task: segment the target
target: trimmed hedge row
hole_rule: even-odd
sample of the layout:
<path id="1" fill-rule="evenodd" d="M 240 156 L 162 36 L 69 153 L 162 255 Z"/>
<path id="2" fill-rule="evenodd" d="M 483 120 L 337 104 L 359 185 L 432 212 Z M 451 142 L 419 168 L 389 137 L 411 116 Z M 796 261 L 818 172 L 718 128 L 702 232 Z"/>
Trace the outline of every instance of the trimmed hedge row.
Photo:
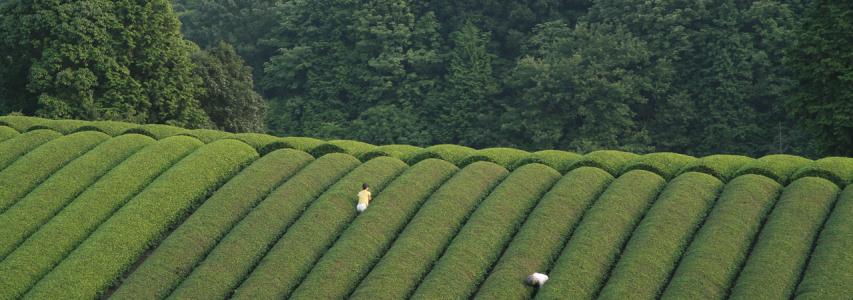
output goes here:
<path id="1" fill-rule="evenodd" d="M 425 150 L 419 147 L 408 145 L 385 145 L 383 146 L 379 146 L 358 156 L 359 159 L 363 161 L 367 161 L 374 158 L 382 156 L 388 156 L 396 158 L 406 162 L 411 161 L 413 157 L 423 151 Z"/>
<path id="2" fill-rule="evenodd" d="M 843 157 L 827 157 L 812 162 L 796 171 L 791 178 L 793 180 L 791 181 L 810 176 L 823 178 L 831 181 L 841 188 L 849 184 L 853 184 L 853 158 Z"/>
<path id="3" fill-rule="evenodd" d="M 821 178 L 809 177 L 797 180 L 786 187 L 763 227 L 753 248 L 731 292 L 730 299 L 756 299 L 760 298 L 781 299 L 790 299 L 798 283 L 819 231 L 830 211 L 839 191 L 838 187 L 831 182 Z"/>
<path id="4" fill-rule="evenodd" d="M 206 257 L 184 280 L 176 290 L 177 294 L 193 295 L 193 291 L 200 290 L 205 295 L 212 295 L 222 298 L 231 293 L 251 271 L 254 266 L 262 259 L 269 249 L 284 233 L 287 228 L 295 221 L 310 202 L 319 196 L 342 177 L 360 164 L 358 160 L 346 154 L 331 154 L 316 159 L 276 189 L 253 209 L 211 250 Z M 133 293 L 126 293 L 121 286 L 112 297 L 123 298 L 135 298 Z"/>
<path id="5" fill-rule="evenodd" d="M 0 116 L 0 125 L 10 127 L 21 133 L 27 132 L 27 129 L 35 125 L 40 124 L 46 124 L 49 119 L 44 119 L 40 118 L 23 116 Z"/>
<path id="6" fill-rule="evenodd" d="M 109 138 L 106 134 L 98 132 L 82 132 L 57 138 L 40 146 L 21 157 L 0 172 L 0 213 L 5 211 L 55 172 L 70 162 Z M 15 142 L 14 139 L 8 142 Z"/>
<path id="7" fill-rule="evenodd" d="M 600 168 L 611 174 L 613 176 L 620 176 L 625 165 L 630 161 L 639 157 L 639 155 L 633 153 L 611 150 L 599 150 L 587 154 L 567 168 L 570 170 L 584 166 Z"/>
<path id="8" fill-rule="evenodd" d="M 428 197 L 450 177 L 459 168 L 443 160 L 429 159 L 412 166 L 396 179 L 371 203 L 370 208 L 356 218 L 353 222 L 310 271 L 306 277 L 289 298 L 294 299 L 342 299 L 349 295 L 359 282 L 382 256 L 402 229 Z"/>
<path id="9" fill-rule="evenodd" d="M 210 143 L 218 140 L 232 138 L 234 134 L 222 131 L 213 130 L 207 129 L 196 129 L 177 134 L 180 135 L 190 136 L 200 140 L 205 143 Z"/>
<path id="10" fill-rule="evenodd" d="M 559 254 L 583 214 L 606 188 L 614 178 L 606 172 L 598 168 L 582 167 L 572 171 L 557 182 L 554 186 L 538 203 L 476 294 L 475 299 L 530 299 L 536 290 L 523 282 L 526 276 L 535 272 L 545 272 Z"/>
<path id="11" fill-rule="evenodd" d="M 532 153 L 521 159 L 516 161 L 508 167 L 513 170 L 527 164 L 538 163 L 543 164 L 555 169 L 562 174 L 567 174 L 570 170 L 569 168 L 576 162 L 582 158 L 582 155 L 575 153 L 556 150 L 545 150 Z"/>
<path id="12" fill-rule="evenodd" d="M 723 299 L 747 256 L 751 245 L 761 226 L 762 222 L 778 196 L 781 189 L 780 184 L 770 178 L 758 175 L 749 174 L 735 178 L 725 186 L 724 190 L 682 258 L 662 296 L 663 299 Z"/>
<path id="13" fill-rule="evenodd" d="M 704 173 L 688 172 L 673 179 L 665 188 L 634 231 L 603 289 L 598 296 L 599 299 L 656 299 L 663 289 L 694 234 L 715 202 L 716 198 L 723 186 L 722 182 L 715 177 Z"/>
<path id="14" fill-rule="evenodd" d="M 74 120 L 56 120 L 44 119 L 44 121 L 29 127 L 26 131 L 30 131 L 34 130 L 45 129 L 53 130 L 59 132 L 63 134 L 69 134 L 79 132 L 79 128 L 90 125 L 92 123 L 88 121 Z M 89 130 L 92 131 L 102 131 L 100 130 Z"/>
<path id="15" fill-rule="evenodd" d="M 843 299 L 853 295 L 853 285 L 849 284 L 853 281 L 853 257 L 850 253 L 850 249 L 853 249 L 853 185 L 848 185 L 841 193 L 829 217 L 825 223 L 820 233 L 815 247 L 809 259 L 807 267 L 793 297 L 797 299 Z"/>
<path id="16" fill-rule="evenodd" d="M 137 124 L 127 123 L 123 122 L 111 121 L 93 121 L 76 128 L 74 132 L 91 131 L 100 131 L 112 136 L 117 136 L 122 134 L 128 130 L 140 126 Z"/>
<path id="17" fill-rule="evenodd" d="M 19 135 L 18 131 L 10 127 L 4 126 L 0 126 L 0 142 L 1 142 Z"/>
<path id="18" fill-rule="evenodd" d="M 323 156 L 315 154 L 343 153 L 343 149 L 339 147 L 329 144 L 322 140 L 306 137 L 283 137 L 278 140 L 288 148 L 296 149 L 310 153 L 316 157 Z M 324 148 L 316 149 L 321 146 L 325 146 Z"/>
<path id="19" fill-rule="evenodd" d="M 278 147 L 270 146 L 277 143 L 279 138 L 272 136 L 264 134 L 254 133 L 239 133 L 237 134 L 232 134 L 229 138 L 241 141 L 253 147 L 262 155 L 287 147 Z"/>
<path id="20" fill-rule="evenodd" d="M 333 140 L 328 142 L 328 143 L 336 146 L 343 150 L 343 153 L 349 154 L 358 158 L 365 153 L 373 150 L 377 148 L 377 146 L 370 144 L 358 141 L 348 140 Z"/>
<path id="21" fill-rule="evenodd" d="M 438 259 L 453 237 L 464 223 L 467 217 L 476 207 L 508 173 L 503 167 L 487 162 L 476 162 L 460 170 L 434 193 L 429 198 L 400 234 L 382 258 L 361 282 L 350 298 L 357 299 L 405 299 L 430 269 L 433 263 Z"/>
<path id="22" fill-rule="evenodd" d="M 162 299 L 166 297 L 184 277 L 190 273 L 195 265 L 201 261 L 224 235 L 257 204 L 276 188 L 314 159 L 303 151 L 289 149 L 276 151 L 260 158 L 221 187 L 157 247 L 155 251 L 127 278 L 112 297 L 117 299 L 128 298 Z"/>
<path id="23" fill-rule="evenodd" d="M 794 172 L 812 162 L 811 160 L 802 157 L 789 155 L 778 154 L 765 156 L 744 165 L 741 169 L 737 171 L 736 176 L 748 174 L 755 174 L 765 176 L 775 180 L 782 185 L 787 185 L 790 181 L 790 179 Z"/>
<path id="24" fill-rule="evenodd" d="M 333 243 L 342 230 L 346 228 L 356 216 L 355 204 L 356 194 L 360 191 L 362 183 L 368 183 L 377 195 L 408 166 L 400 160 L 386 157 L 380 157 L 363 164 L 343 178 L 313 203 L 276 243 L 250 275 L 235 292 L 234 297 L 240 299 L 279 298 L 287 297 L 319 258 Z M 172 294 L 177 298 L 184 298 L 179 294 Z"/>
<path id="25" fill-rule="evenodd" d="M 26 132 L 4 141 L 0 143 L 0 170 L 4 169 L 22 156 L 42 145 L 52 140 L 61 136 L 61 134 L 51 130 L 35 130 L 37 131 Z"/>
<path id="26" fill-rule="evenodd" d="M 140 150 L 101 178 L 32 235 L 0 263 L 0 299 L 18 298 L 65 257 L 104 221 L 136 194 L 141 191 L 158 176 L 202 144 L 197 139 L 186 137 L 172 137 L 157 142 Z"/>
<path id="27" fill-rule="evenodd" d="M 540 199 L 554 184 L 561 175 L 549 167 L 539 164 L 530 164 L 522 167 L 515 171 L 483 201 L 448 247 L 445 252 L 413 294 L 413 299 L 456 299 L 467 298 L 474 294 L 490 270 L 525 219 L 527 215 Z"/>
<path id="28" fill-rule="evenodd" d="M 666 152 L 657 152 L 643 155 L 630 161 L 624 168 L 622 172 L 627 172 L 633 170 L 646 170 L 657 174 L 668 180 L 669 180 L 676 176 L 684 166 L 696 160 L 696 158 L 691 156 L 681 154 Z"/>
<path id="29" fill-rule="evenodd" d="M 408 163 L 412 165 L 416 164 L 416 163 L 429 158 L 441 159 L 449 162 L 455 165 L 460 166 L 463 160 L 469 155 L 476 151 L 472 148 L 458 145 L 446 144 L 441 144 L 428 147 L 413 157 Z"/>
<path id="30" fill-rule="evenodd" d="M 511 148 L 486 148 L 488 149 L 477 150 L 468 155 L 460 162 L 459 166 L 463 167 L 474 162 L 483 161 L 492 162 L 507 168 L 514 165 L 514 163 L 530 155 L 530 153 L 525 151 Z"/>
<path id="31" fill-rule="evenodd" d="M 146 135 L 159 140 L 160 139 L 177 135 L 184 133 L 188 133 L 190 130 L 185 129 L 168 125 L 158 124 L 146 124 L 126 130 L 123 134 L 133 133 Z"/>
<path id="32" fill-rule="evenodd" d="M 151 138 L 139 135 L 126 135 L 107 140 L 85 154 L 72 161 L 52 175 L 28 194 L 0 215 L 0 261 L 25 239 L 88 187 L 121 162 L 143 147 L 154 142 Z"/>
<path id="33" fill-rule="evenodd" d="M 657 174 L 641 170 L 635 170 L 626 173 L 614 180 L 585 215 L 569 240 L 567 245 L 555 263 L 550 274 L 551 279 L 537 292 L 537 298 L 544 299 L 562 298 L 581 299 L 589 299 L 595 297 L 635 227 L 666 183 L 664 179 Z"/>
<path id="34" fill-rule="evenodd" d="M 730 155 L 711 155 L 694 160 L 686 165 L 684 167 L 681 173 L 693 172 L 705 173 L 713 176 L 724 182 L 727 182 L 736 176 L 735 175 L 742 167 L 755 161 L 755 159 L 746 156 Z"/>
<path id="35" fill-rule="evenodd" d="M 257 157 L 257 152 L 246 144 L 230 140 L 223 140 L 206 145 L 184 159 L 160 177 L 118 211 L 63 261 L 32 288 L 24 297 L 48 299 L 70 298 L 77 299 L 98 297 L 105 290 L 134 263 L 145 250 L 153 245 L 170 227 L 179 222 L 188 211 L 224 182 Z"/>

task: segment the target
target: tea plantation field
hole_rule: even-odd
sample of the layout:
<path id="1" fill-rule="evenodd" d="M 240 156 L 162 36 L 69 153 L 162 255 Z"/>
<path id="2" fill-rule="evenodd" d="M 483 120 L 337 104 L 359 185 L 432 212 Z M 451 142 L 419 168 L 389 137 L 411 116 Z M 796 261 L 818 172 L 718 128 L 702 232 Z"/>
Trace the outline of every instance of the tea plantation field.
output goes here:
<path id="1" fill-rule="evenodd" d="M 721 154 L 698 158 L 672 153 L 637 154 L 615 151 L 599 151 L 581 154 L 553 150 L 534 152 L 503 148 L 477 150 L 457 145 L 440 145 L 424 148 L 405 145 L 376 146 L 360 142 L 191 130 L 162 125 L 52 120 L 10 116 L 0 117 L 0 299 L 284 299 L 530 299 L 849 299 L 853 293 L 853 158 L 831 157 L 815 160 L 782 154 L 756 158 Z M 363 214 L 355 212 L 356 196 L 362 183 L 369 183 L 375 199 Z M 550 280 L 539 289 L 524 284 L 525 277 L 534 272 L 548 273 Z"/>

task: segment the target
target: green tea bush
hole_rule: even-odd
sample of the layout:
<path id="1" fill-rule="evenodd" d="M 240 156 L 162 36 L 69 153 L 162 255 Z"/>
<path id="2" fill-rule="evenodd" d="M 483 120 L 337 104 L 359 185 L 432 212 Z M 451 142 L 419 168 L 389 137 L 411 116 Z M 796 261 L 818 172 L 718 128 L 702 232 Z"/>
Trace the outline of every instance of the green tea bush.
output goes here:
<path id="1" fill-rule="evenodd" d="M 493 265 L 500 257 L 502 251 L 516 233 L 530 211 L 559 178 L 560 174 L 551 168 L 540 164 L 530 164 L 522 167 L 515 171 L 483 201 L 457 235 L 414 293 L 411 299 L 457 299 L 468 298 L 473 295 L 479 285 L 483 281 Z"/>
<path id="2" fill-rule="evenodd" d="M 100 131 L 112 136 L 117 136 L 122 134 L 128 130 L 140 126 L 137 124 L 129 123 L 113 121 L 91 121 L 77 128 L 74 132 L 89 131 Z"/>
<path id="3" fill-rule="evenodd" d="M 448 144 L 442 144 L 440 145 L 435 145 L 424 149 L 424 151 L 416 155 L 409 161 L 407 163 L 413 165 L 428 158 L 433 158 L 445 160 L 458 166 L 462 166 L 462 162 L 467 156 L 476 151 L 471 148 L 463 146 Z"/>
<path id="4" fill-rule="evenodd" d="M 340 233 L 349 225 L 356 215 L 356 195 L 361 189 L 362 183 L 368 183 L 375 194 L 379 195 L 389 183 L 409 166 L 395 158 L 381 157 L 363 164 L 339 181 L 306 209 L 302 215 L 275 244 L 250 275 L 234 293 L 236 299 L 281 298 L 288 296 L 313 265 L 332 244 Z M 186 295 L 199 295 L 201 291 L 191 294 L 181 294 L 179 290 L 171 296 L 179 299 Z"/>
<path id="5" fill-rule="evenodd" d="M 377 146 L 370 144 L 358 141 L 348 140 L 332 140 L 327 143 L 338 147 L 343 149 L 343 153 L 346 153 L 358 158 L 359 158 L 365 153 L 373 150 L 377 148 Z"/>
<path id="6" fill-rule="evenodd" d="M 235 139 L 243 142 L 253 147 L 262 155 L 281 149 L 289 147 L 284 147 L 284 144 L 280 142 L 278 137 L 276 137 L 264 134 L 252 133 L 240 133 L 236 134 L 232 134 L 229 138 Z"/>
<path id="7" fill-rule="evenodd" d="M 87 188 L 114 167 L 138 150 L 149 144 L 153 143 L 153 139 L 140 135 L 126 135 L 115 138 L 109 139 L 54 173 L 47 179 L 6 211 L 0 215 L 0 259 L 6 256 L 25 239 Z"/>
<path id="8" fill-rule="evenodd" d="M 382 156 L 387 156 L 396 158 L 401 160 L 405 162 L 412 160 L 413 157 L 424 151 L 423 148 L 407 145 L 386 145 L 382 146 L 379 146 L 373 149 L 362 154 L 358 158 L 362 161 L 367 161 L 374 158 Z"/>
<path id="9" fill-rule="evenodd" d="M 663 299 L 720 299 L 724 298 L 748 254 L 749 249 L 759 230 L 763 221 L 779 195 L 781 187 L 776 181 L 764 176 L 750 174 L 737 177 L 728 183 L 714 206 L 683 256 L 662 296 Z"/>
<path id="10" fill-rule="evenodd" d="M 483 162 L 476 162 L 460 170 L 434 193 L 415 215 L 382 258 L 361 282 L 350 298 L 357 299 L 405 299 L 428 272 L 433 264 L 440 256 L 474 209 L 508 173 L 506 169 L 493 163 Z"/>
<path id="11" fill-rule="evenodd" d="M 257 152 L 246 144 L 231 140 L 222 140 L 203 146 L 185 158 L 161 176 L 119 210 L 65 259 L 43 278 L 26 294 L 24 298 L 37 298 L 48 299 L 69 298 L 78 299 L 99 297 L 120 276 L 134 264 L 139 256 L 188 213 L 190 209 L 202 202 L 205 197 L 258 157 Z"/>
<path id="12" fill-rule="evenodd" d="M 583 156 L 579 154 L 570 152 L 555 150 L 544 150 L 542 151 L 534 152 L 519 160 L 510 165 L 509 169 L 514 170 L 526 164 L 538 163 L 543 164 L 555 169 L 562 174 L 565 174 L 569 172 L 569 167 L 577 161 L 581 159 Z"/>
<path id="13" fill-rule="evenodd" d="M 790 299 L 798 283 L 819 231 L 830 211 L 839 191 L 838 187 L 831 182 L 821 178 L 807 177 L 795 181 L 786 187 L 777 203 L 768 217 L 738 278 L 730 293 L 730 299 L 756 299 L 760 298 L 779 299 Z"/>
<path id="14" fill-rule="evenodd" d="M 853 183 L 853 158 L 843 157 L 827 157 L 812 162 L 797 170 L 791 178 L 792 181 L 805 177 L 813 176 L 826 179 L 833 182 L 839 187 L 843 187 L 849 184 Z"/>
<path id="15" fill-rule="evenodd" d="M 19 135 L 19 132 L 14 129 L 10 127 L 4 126 L 0 126 L 0 142 L 1 142 Z"/>
<path id="16" fill-rule="evenodd" d="M 21 116 L 0 116 L 0 125 L 10 127 L 21 133 L 27 132 L 27 129 L 35 125 L 44 124 L 49 120 L 35 117 Z"/>
<path id="17" fill-rule="evenodd" d="M 474 299 L 530 299 L 535 290 L 521 279 L 535 272 L 545 272 L 557 257 L 583 214 L 606 188 L 614 178 L 606 172 L 598 168 L 580 167 L 563 176 L 539 202 L 479 289 Z"/>
<path id="18" fill-rule="evenodd" d="M 184 133 L 189 132 L 189 130 L 177 127 L 167 125 L 157 124 L 146 124 L 126 130 L 123 134 L 133 133 L 146 135 L 159 140 L 168 137 L 178 135 Z"/>
<path id="19" fill-rule="evenodd" d="M 684 166 L 696 160 L 696 158 L 691 156 L 681 154 L 665 152 L 661 152 L 655 153 L 646 154 L 634 159 L 627 164 L 622 172 L 626 172 L 632 170 L 645 170 L 655 173 L 668 180 L 669 180 L 676 176 Z"/>
<path id="20" fill-rule="evenodd" d="M 342 148 L 329 144 L 322 140 L 305 137 L 284 137 L 277 139 L 287 148 L 296 149 L 307 152 L 317 157 L 323 156 L 321 154 L 336 153 L 345 153 Z M 325 148 L 315 149 L 322 146 Z"/>
<path id="21" fill-rule="evenodd" d="M 719 179 L 724 182 L 727 182 L 735 177 L 737 171 L 744 167 L 746 165 L 755 161 L 755 159 L 749 157 L 734 155 L 712 155 L 700 158 L 686 164 L 680 173 L 695 172 L 709 174 Z"/>
<path id="22" fill-rule="evenodd" d="M 843 299 L 853 295 L 853 285 L 849 284 L 853 281 L 853 255 L 850 255 L 850 249 L 853 249 L 853 185 L 848 185 L 840 194 L 830 215 L 819 234 L 816 245 L 813 250 L 802 278 L 792 298 L 799 299 Z"/>
<path id="23" fill-rule="evenodd" d="M 736 174 L 736 176 L 747 174 L 755 174 L 765 176 L 775 180 L 781 184 L 786 186 L 794 172 L 812 162 L 811 160 L 802 157 L 778 154 L 776 155 L 768 155 L 753 161 L 743 166 Z"/>
<path id="24" fill-rule="evenodd" d="M 373 265 L 379 260 L 402 229 L 428 197 L 450 177 L 459 168 L 442 160 L 429 159 L 412 166 L 396 179 L 371 202 L 369 209 L 359 215 L 328 251 L 321 258 L 289 298 L 294 299 L 339 299 L 347 297 Z"/>
<path id="25" fill-rule="evenodd" d="M 51 130 L 35 130 L 37 131 L 26 132 L 4 141 L 0 143 L 0 170 L 2 170 L 24 155 L 35 149 L 43 144 L 48 142 L 61 136 L 59 133 Z"/>
<path id="26" fill-rule="evenodd" d="M 230 138 L 234 135 L 231 133 L 221 131 L 206 129 L 195 129 L 184 132 L 177 134 L 180 135 L 184 135 L 194 137 L 205 143 L 210 143 L 218 140 Z"/>
<path id="27" fill-rule="evenodd" d="M 301 214 L 308 205 L 342 177 L 359 165 L 359 161 L 353 157 L 345 154 L 331 154 L 316 159 L 276 189 L 254 208 L 240 222 L 235 225 L 182 282 L 174 293 L 178 295 L 192 295 L 195 290 L 201 291 L 199 295 L 213 295 L 224 297 L 231 293 L 245 278 L 287 229 Z M 135 298 L 135 294 L 130 290 L 119 289 L 113 297 L 119 298 Z"/>
<path id="28" fill-rule="evenodd" d="M 600 168 L 614 176 L 618 176 L 622 174 L 622 171 L 627 163 L 640 156 L 633 153 L 611 150 L 600 150 L 589 153 L 585 155 L 574 163 L 568 168 L 570 170 L 584 166 Z"/>
<path id="29" fill-rule="evenodd" d="M 486 161 L 495 163 L 509 169 L 516 162 L 530 155 L 530 153 L 522 150 L 507 148 L 489 148 L 487 149 L 477 150 L 465 157 L 460 163 L 460 167 L 463 167 L 471 163 L 479 161 Z"/>
<path id="30" fill-rule="evenodd" d="M 634 231 L 603 289 L 598 296 L 599 299 L 656 299 L 665 286 L 696 231 L 713 205 L 723 186 L 722 182 L 709 174 L 694 172 L 689 172 L 678 176 L 667 185 Z"/>
<path id="31" fill-rule="evenodd" d="M 0 263 L 0 299 L 19 298 L 50 270 L 59 263 L 104 221 L 136 194 L 141 191 L 158 176 L 202 144 L 197 139 L 186 137 L 171 137 L 159 141 L 139 151 L 110 171 L 40 228 Z"/>
<path id="32" fill-rule="evenodd" d="M 283 149 L 271 153 L 262 157 L 246 168 L 220 188 L 158 246 L 156 250 L 127 278 L 112 297 L 116 299 L 129 298 L 165 298 L 193 268 L 198 263 L 203 259 L 222 237 L 256 205 L 277 187 L 314 159 L 309 154 L 297 150 Z"/>
<path id="33" fill-rule="evenodd" d="M 657 174 L 641 170 L 634 170 L 626 173 L 614 180 L 586 213 L 571 237 L 550 272 L 551 279 L 540 290 L 535 297 L 543 299 L 565 298 L 578 299 L 593 299 L 603 284 L 635 227 L 666 184 L 665 180 Z"/>
<path id="34" fill-rule="evenodd" d="M 5 211 L 55 172 L 70 162 L 109 138 L 106 134 L 98 132 L 82 132 L 70 135 L 59 137 L 48 142 L 29 152 L 4 169 L 0 173 L 0 213 Z"/>

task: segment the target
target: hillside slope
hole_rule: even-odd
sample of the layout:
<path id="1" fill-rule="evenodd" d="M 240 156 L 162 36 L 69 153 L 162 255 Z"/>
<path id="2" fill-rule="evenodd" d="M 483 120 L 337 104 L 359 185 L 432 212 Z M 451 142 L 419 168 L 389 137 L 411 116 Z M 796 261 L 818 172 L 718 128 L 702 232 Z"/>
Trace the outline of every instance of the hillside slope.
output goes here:
<path id="1" fill-rule="evenodd" d="M 65 121 L 0 116 L 0 299 L 88 299 L 106 296 L 117 299 L 214 298 L 387 299 L 447 299 L 602 298 L 607 299 L 764 298 L 844 298 L 853 292 L 853 158 L 834 157 L 815 160 L 777 154 L 756 159 L 740 156 L 716 155 L 700 158 L 671 153 L 635 154 L 616 151 L 597 151 L 583 155 L 553 150 L 530 153 L 515 149 L 498 148 L 477 150 L 449 144 L 423 148 L 404 145 L 376 146 L 354 141 L 324 141 L 308 138 L 289 138 L 112 122 Z M 371 185 L 375 202 L 360 216 L 355 210 L 355 196 L 363 182 Z M 525 276 L 534 272 L 547 272 L 552 278 L 539 290 L 523 284 Z"/>

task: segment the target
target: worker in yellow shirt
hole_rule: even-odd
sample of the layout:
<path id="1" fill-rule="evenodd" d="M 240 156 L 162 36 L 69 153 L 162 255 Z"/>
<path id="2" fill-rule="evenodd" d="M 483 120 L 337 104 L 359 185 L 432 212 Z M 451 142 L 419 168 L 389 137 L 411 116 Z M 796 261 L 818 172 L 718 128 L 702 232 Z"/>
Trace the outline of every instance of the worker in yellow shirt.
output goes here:
<path id="1" fill-rule="evenodd" d="M 358 194 L 358 203 L 356 208 L 359 213 L 363 212 L 367 207 L 372 199 L 372 195 L 370 191 L 369 192 L 369 187 L 367 183 L 362 184 L 362 189 Z"/>

